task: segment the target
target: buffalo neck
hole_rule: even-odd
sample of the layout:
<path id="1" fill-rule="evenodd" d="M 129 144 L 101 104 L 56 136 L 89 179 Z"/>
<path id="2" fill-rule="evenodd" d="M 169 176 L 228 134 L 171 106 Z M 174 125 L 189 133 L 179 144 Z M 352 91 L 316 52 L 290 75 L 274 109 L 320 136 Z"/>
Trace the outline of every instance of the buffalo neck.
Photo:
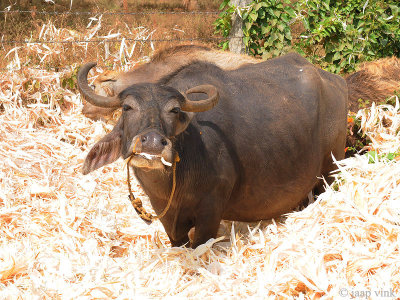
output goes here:
<path id="1" fill-rule="evenodd" d="M 200 136 L 198 128 L 190 124 L 186 130 L 174 139 L 173 148 L 179 156 L 179 160 L 176 164 L 176 189 L 173 202 L 173 206 L 177 205 L 177 203 L 174 204 L 180 196 L 182 190 L 191 190 L 195 184 L 190 178 L 190 174 L 198 174 L 200 170 L 204 167 L 202 157 L 203 159 L 205 149 Z M 158 213 L 163 209 L 171 193 L 173 175 L 172 166 L 164 169 L 146 169 L 134 168 L 135 175 L 144 191 L 150 199 L 154 209 Z"/>
<path id="2" fill-rule="evenodd" d="M 169 167 L 168 170 L 154 169 L 150 169 L 134 168 L 135 175 L 144 191 L 148 195 L 150 199 L 154 198 L 165 199 L 169 197 L 172 185 L 172 167 Z"/>

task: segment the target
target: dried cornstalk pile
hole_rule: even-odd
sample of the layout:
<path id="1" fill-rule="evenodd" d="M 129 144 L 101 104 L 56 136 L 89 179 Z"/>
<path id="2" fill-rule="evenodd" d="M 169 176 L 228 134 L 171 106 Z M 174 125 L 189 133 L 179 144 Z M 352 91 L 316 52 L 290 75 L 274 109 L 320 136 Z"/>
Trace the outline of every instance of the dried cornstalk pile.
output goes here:
<path id="1" fill-rule="evenodd" d="M 38 70 L 28 70 L 23 72 L 0 72 L 0 299 L 83 299 L 106 298 L 131 299 L 139 296 L 159 298 L 174 296 L 194 298 L 214 297 L 233 298 L 252 297 L 303 298 L 357 296 L 361 292 L 389 292 L 400 297 L 400 164 L 398 154 L 400 150 L 400 105 L 372 107 L 359 113 L 362 130 L 372 141 L 369 150 L 375 150 L 375 156 L 367 155 L 357 156 L 338 162 L 339 171 L 335 184 L 304 210 L 287 215 L 285 219 L 257 224 L 242 224 L 226 222 L 221 226 L 221 236 L 195 249 L 171 248 L 159 221 L 147 227 L 136 214 L 128 201 L 123 160 L 84 176 L 79 172 L 89 148 L 103 135 L 112 128 L 111 124 L 90 121 L 81 114 L 82 103 L 79 95 L 61 87 L 60 82 L 65 74 Z M 143 196 L 138 185 L 134 184 L 135 194 Z"/>
<path id="2" fill-rule="evenodd" d="M 369 163 L 370 158 L 365 155 L 351 158 L 338 162 L 340 169 L 334 189 L 330 187 L 317 201 L 301 211 L 292 213 L 280 224 L 273 223 L 250 225 L 226 223 L 226 240 L 220 241 L 222 237 L 196 249 L 171 248 L 159 222 L 147 227 L 136 215 L 127 199 L 124 165 L 121 161 L 84 177 L 80 172 L 83 160 L 90 146 L 112 127 L 108 124 L 88 120 L 80 113 L 81 103 L 79 95 L 59 87 L 62 74 L 39 71 L 31 71 L 24 73 L 0 74 L 0 98 L 1 102 L 0 129 L 0 298 L 16 297 L 29 298 L 35 297 L 73 299 L 114 298 L 132 298 L 136 295 L 151 297 L 177 296 L 198 298 L 213 296 L 233 297 L 266 296 L 292 297 L 304 294 L 308 298 L 319 296 L 336 297 L 343 288 L 351 292 L 362 290 L 391 290 L 400 293 L 399 219 L 400 207 L 400 162 L 396 159 L 388 160 L 384 154 L 399 151 L 400 106 L 380 106 L 361 112 L 363 130 L 373 141 L 371 147 L 379 152 L 376 163 Z M 40 88 L 31 92 L 25 85 L 33 76 L 40 81 Z M 63 94 L 63 101 L 56 101 L 59 94 Z M 142 194 L 136 184 L 136 195 Z"/>
<path id="3" fill-rule="evenodd" d="M 70 67 L 74 68 L 78 65 L 86 61 L 97 61 L 99 64 L 114 67 L 122 64 L 125 70 L 132 66 L 134 54 L 142 53 L 145 45 L 145 41 L 150 40 L 156 30 L 151 31 L 147 28 L 142 27 L 132 28 L 125 24 L 125 30 L 113 29 L 109 30 L 106 34 L 101 34 L 102 24 L 102 15 L 90 18 L 86 31 L 81 32 L 64 28 L 57 28 L 51 20 L 41 26 L 37 32 L 30 39 L 26 39 L 24 44 L 19 44 L 15 47 L 10 49 L 3 44 L 0 52 L 7 59 L 0 63 L 1 68 L 5 62 L 4 67 L 9 70 L 16 70 L 28 66 L 32 67 L 37 66 L 44 69 L 48 65 L 53 67 L 59 66 L 59 69 L 69 69 L 70 60 L 76 62 Z M 149 41 L 149 47 L 154 51 L 154 46 L 153 42 Z"/>

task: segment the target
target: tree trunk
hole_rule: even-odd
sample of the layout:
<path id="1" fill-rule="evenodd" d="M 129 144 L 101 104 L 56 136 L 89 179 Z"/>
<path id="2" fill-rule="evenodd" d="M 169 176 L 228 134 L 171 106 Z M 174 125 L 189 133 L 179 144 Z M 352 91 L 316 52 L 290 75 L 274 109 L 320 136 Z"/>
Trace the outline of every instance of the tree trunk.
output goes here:
<path id="1" fill-rule="evenodd" d="M 230 34 L 229 48 L 231 52 L 238 53 L 238 54 L 243 53 L 241 54 L 246 53 L 246 48 L 243 42 L 243 29 L 242 31 L 243 22 L 242 18 L 238 15 L 236 10 L 236 12 L 232 17 L 232 26 Z M 248 5 L 253 1 L 251 0 L 231 0 L 230 2 L 237 7 L 244 7 Z"/>

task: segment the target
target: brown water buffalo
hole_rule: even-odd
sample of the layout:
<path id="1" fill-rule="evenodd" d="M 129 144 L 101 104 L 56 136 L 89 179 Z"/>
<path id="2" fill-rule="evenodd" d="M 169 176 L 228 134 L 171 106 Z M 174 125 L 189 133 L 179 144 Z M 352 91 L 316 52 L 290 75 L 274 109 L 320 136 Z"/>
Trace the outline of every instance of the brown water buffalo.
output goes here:
<path id="1" fill-rule="evenodd" d="M 160 219 L 174 247 L 189 243 L 188 231 L 195 226 L 194 238 L 191 246 L 195 247 L 216 236 L 221 219 L 243 221 L 255 221 L 271 218 L 289 212 L 305 199 L 307 195 L 319 182 L 319 177 L 328 175 L 333 169 L 332 154 L 338 159 L 343 158 L 346 137 L 347 87 L 344 79 L 315 67 L 299 55 L 293 53 L 278 58 L 228 71 L 208 62 L 194 62 L 181 68 L 153 83 L 141 83 L 132 85 L 113 97 L 98 96 L 88 85 L 87 75 L 94 63 L 83 65 L 78 74 L 78 84 L 82 95 L 94 105 L 112 108 L 122 106 L 122 114 L 113 130 L 92 147 L 86 158 L 83 168 L 84 175 L 121 157 L 125 158 L 131 157 L 130 165 L 158 215 L 165 208 L 172 189 L 174 157 L 179 156 L 180 160 L 176 165 L 176 188 L 168 212 Z"/>
<path id="2" fill-rule="evenodd" d="M 150 62 L 138 65 L 130 71 L 124 72 L 107 71 L 97 77 L 94 83 L 96 93 L 105 96 L 114 96 L 126 88 L 133 84 L 145 82 L 156 82 L 163 77 L 196 60 L 212 62 L 221 68 L 227 70 L 235 69 L 245 64 L 261 62 L 260 60 L 244 55 L 236 54 L 224 51 L 214 50 L 205 46 L 193 45 L 179 45 L 159 50 L 152 56 Z M 116 108 L 103 108 L 95 106 L 85 101 L 82 113 L 88 117 L 93 119 L 108 118 Z"/>
<path id="3" fill-rule="evenodd" d="M 375 102 L 383 102 L 388 97 L 393 95 L 395 91 L 400 91 L 400 60 L 394 56 L 390 58 L 384 58 L 376 61 L 363 63 L 360 67 L 358 71 L 347 76 L 346 75 L 346 80 L 349 90 L 349 109 L 354 112 L 357 112 L 359 108 L 359 104 L 358 100 L 361 99 L 364 101 Z"/>
<path id="4" fill-rule="evenodd" d="M 95 92 L 100 95 L 109 96 L 113 96 L 132 84 L 143 82 L 155 82 L 168 74 L 172 73 L 183 66 L 197 60 L 206 61 L 214 63 L 221 68 L 227 70 L 233 70 L 245 64 L 253 63 L 259 63 L 261 60 L 244 55 L 240 55 L 224 51 L 214 50 L 205 46 L 193 45 L 180 45 L 159 50 L 152 57 L 150 62 L 139 65 L 129 72 L 125 72 L 107 71 L 99 75 L 94 82 Z M 351 111 L 357 112 L 360 106 L 359 99 L 370 102 L 382 102 L 388 97 L 393 95 L 395 91 L 400 90 L 400 61 L 397 57 L 392 57 L 364 63 L 360 66 L 358 71 L 348 75 L 345 77 L 349 90 L 348 106 Z M 101 108 L 85 102 L 83 112 L 88 117 L 93 119 L 108 118 L 110 117 L 115 108 Z"/>

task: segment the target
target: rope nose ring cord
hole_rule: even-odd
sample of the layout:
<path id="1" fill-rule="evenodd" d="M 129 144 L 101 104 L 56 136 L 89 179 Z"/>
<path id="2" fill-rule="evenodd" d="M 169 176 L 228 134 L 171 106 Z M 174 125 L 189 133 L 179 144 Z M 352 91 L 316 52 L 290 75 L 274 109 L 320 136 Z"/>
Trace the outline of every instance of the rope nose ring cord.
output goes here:
<path id="1" fill-rule="evenodd" d="M 153 221 L 157 219 L 161 219 L 167 212 L 171 204 L 174 194 L 176 186 L 176 164 L 180 159 L 178 153 L 176 153 L 173 164 L 172 169 L 172 186 L 170 196 L 168 200 L 167 204 L 163 210 L 159 215 L 153 215 L 147 212 L 144 207 L 141 200 L 134 197 L 132 190 L 130 181 L 130 177 L 129 164 L 136 152 L 135 153 L 136 146 L 139 140 L 139 137 L 135 143 L 134 148 L 130 157 L 127 163 L 127 181 L 129 193 L 129 198 L 135 210 L 139 216 L 146 224 L 150 225 Z"/>

